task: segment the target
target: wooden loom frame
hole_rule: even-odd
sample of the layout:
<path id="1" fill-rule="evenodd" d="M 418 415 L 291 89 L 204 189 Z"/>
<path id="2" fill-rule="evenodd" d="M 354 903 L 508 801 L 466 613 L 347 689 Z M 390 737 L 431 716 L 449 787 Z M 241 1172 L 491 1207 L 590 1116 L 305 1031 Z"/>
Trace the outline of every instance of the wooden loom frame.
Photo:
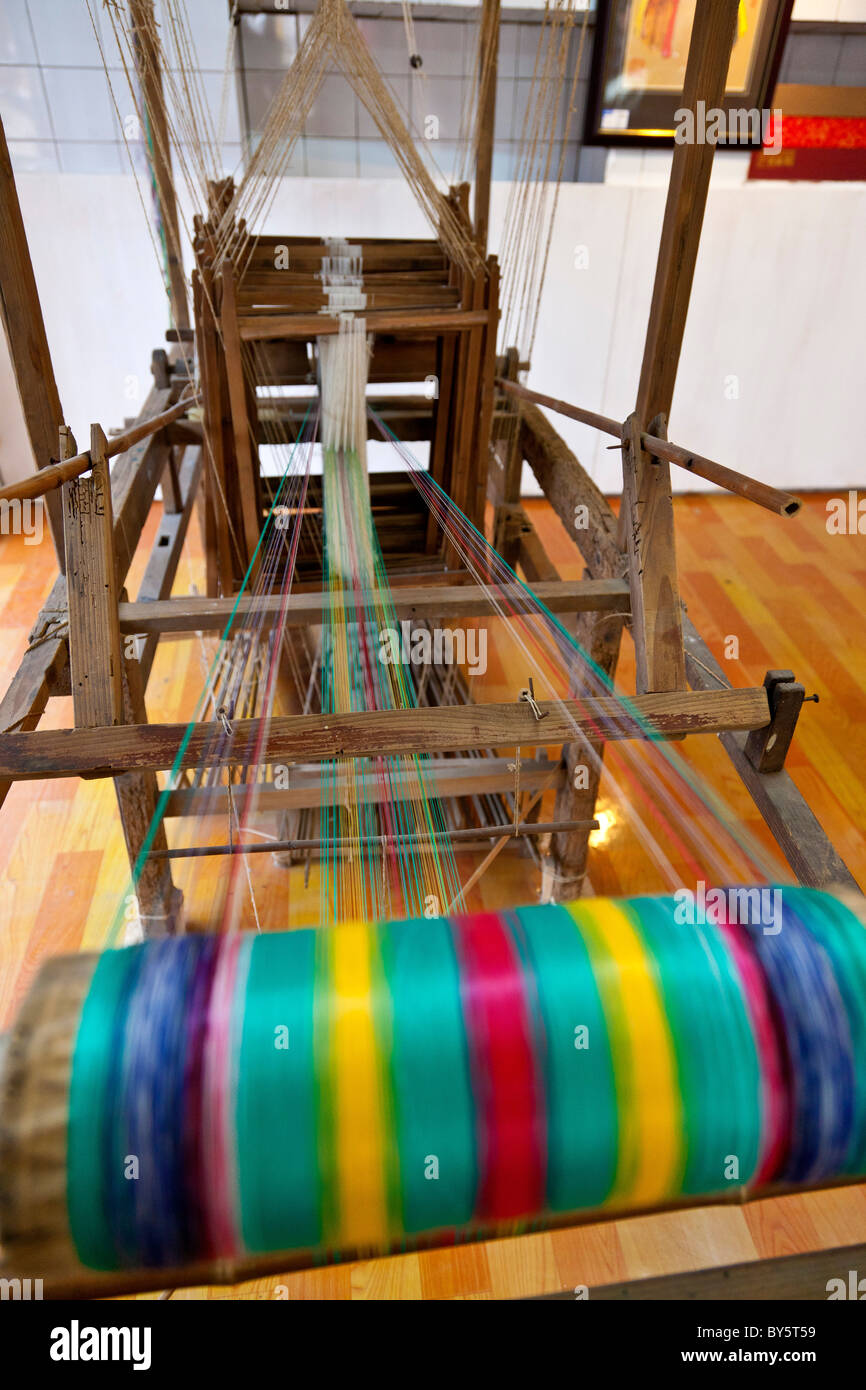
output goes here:
<path id="1" fill-rule="evenodd" d="M 155 384 L 133 429 L 111 442 L 96 425 L 83 458 L 62 419 L 8 154 L 0 129 L 0 277 L 6 330 L 36 460 L 44 471 L 0 495 L 35 496 L 62 481 L 61 525 L 65 543 L 60 573 L 31 634 L 30 646 L 0 706 L 0 806 L 13 780 L 63 776 L 113 777 L 130 863 L 137 861 L 158 797 L 157 772 L 173 766 L 184 727 L 147 723 L 145 693 L 158 639 L 223 629 L 263 518 L 258 488 L 256 403 L 241 375 L 240 342 L 274 342 L 283 356 L 282 381 L 305 380 L 309 341 L 330 327 L 325 317 L 239 305 L 230 269 L 207 262 L 207 240 L 229 187 L 215 184 L 207 218 L 196 223 L 200 266 L 195 301 L 205 434 L 181 401 L 191 374 L 183 344 L 192 337 L 178 304 L 173 349 L 154 353 Z M 624 481 L 620 519 L 526 391 L 514 386 L 520 364 L 514 351 L 496 363 L 497 269 L 492 257 L 481 274 L 462 277 L 434 242 L 365 246 L 365 264 L 444 269 L 450 290 L 432 307 L 403 302 L 369 310 L 368 321 L 377 336 L 373 373 L 393 381 L 393 341 L 418 380 L 420 364 L 434 362 L 438 399 L 392 397 L 380 405 L 402 439 L 431 436 L 431 470 L 475 523 L 482 526 L 486 501 L 494 505 L 494 541 L 554 613 L 576 615 L 577 635 L 595 662 L 613 678 L 624 627 L 629 626 L 636 645 L 638 681 L 633 705 L 653 729 L 667 736 L 716 732 L 800 882 L 816 887 L 858 887 L 782 765 L 804 694 L 787 672 L 769 673 L 763 687 L 734 690 L 681 609 L 677 578 L 669 463 L 693 466 L 697 457 L 665 440 L 709 180 L 712 145 L 681 146 L 675 149 L 636 409 L 622 425 L 564 407 L 621 437 Z M 261 760 L 305 761 L 388 752 L 460 753 L 470 749 L 539 745 L 539 728 L 528 704 L 509 704 L 274 718 Z M 477 616 L 491 611 L 488 597 L 438 551 L 431 523 L 425 530 L 421 572 L 385 548 L 399 616 Z M 550 704 L 543 742 L 561 741 L 555 820 L 573 827 L 552 837 L 559 898 L 579 895 L 599 780 L 574 791 L 572 725 Z M 698 10 L 688 65 L 684 104 L 713 106 L 724 85 L 737 2 L 716 0 Z M 580 582 L 562 582 L 519 500 L 523 460 L 529 462 L 548 501 L 581 550 L 587 572 Z M 138 885 L 140 916 L 147 935 L 177 929 L 180 905 L 167 858 L 149 859 Z M 474 219 L 469 218 L 467 185 L 451 191 L 451 202 L 484 251 L 489 200 L 496 64 L 482 103 L 485 117 L 477 170 Z M 169 597 L 196 498 L 202 503 L 209 595 L 203 599 Z M 123 586 L 159 482 L 165 511 L 138 595 L 130 602 Z M 604 723 L 612 736 L 639 736 L 638 728 L 613 730 L 614 702 L 589 700 L 571 705 L 584 731 Z M 37 729 L 50 697 L 73 695 L 75 727 L 57 733 Z M 232 558 L 214 498 L 219 485 L 232 500 L 246 552 Z M 289 625 L 315 623 L 323 595 L 299 585 L 289 605 Z M 236 721 L 232 759 L 255 744 L 258 720 Z M 213 726 L 205 723 L 192 736 L 184 765 L 200 764 Z M 449 796 L 467 794 L 457 768 L 433 762 Z M 485 773 L 490 789 L 508 790 L 514 781 L 501 757 Z M 761 487 L 723 469 L 723 484 L 750 496 Z M 155 178 L 162 206 L 172 197 L 170 170 L 162 167 Z M 256 1260 L 227 1272 L 226 1278 L 251 1277 L 264 1263 Z M 371 476 L 374 507 L 395 481 Z M 282 403 L 286 421 L 298 423 L 303 402 Z M 513 425 L 491 441 L 494 411 Z M 485 23 L 498 24 L 498 0 L 485 0 Z M 59 469 L 46 445 L 52 427 L 58 431 Z M 170 814 L 191 809 L 183 791 L 174 795 Z M 586 508 L 590 526 L 574 533 L 577 507 Z M 139 638 L 138 659 L 126 659 L 124 643 Z M 268 806 L 299 804 L 274 790 Z M 312 242 L 278 238 L 307 255 Z M 162 827 L 152 848 L 167 849 Z"/>

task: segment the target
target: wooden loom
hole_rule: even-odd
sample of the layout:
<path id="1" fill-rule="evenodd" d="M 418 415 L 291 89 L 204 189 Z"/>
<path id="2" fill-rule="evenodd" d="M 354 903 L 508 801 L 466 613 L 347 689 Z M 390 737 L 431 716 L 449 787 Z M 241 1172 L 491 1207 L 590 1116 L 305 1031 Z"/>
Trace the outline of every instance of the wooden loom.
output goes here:
<path id="1" fill-rule="evenodd" d="M 289 236 L 258 239 L 244 280 L 214 257 L 213 227 L 230 199 L 230 183 L 214 184 L 208 213 L 197 222 L 194 330 L 176 303 L 174 347 L 154 353 L 154 387 L 135 426 L 111 441 L 94 425 L 88 450 L 80 455 L 62 416 L 4 139 L 0 273 L 5 323 L 39 473 L 0 492 L 6 499 L 62 495 L 51 516 L 62 571 L 39 615 L 29 648 L 0 707 L 0 783 L 4 799 L 12 780 L 77 776 L 113 778 L 131 866 L 138 860 L 158 797 L 157 773 L 173 766 L 185 727 L 147 722 L 144 698 L 158 640 L 224 628 L 257 545 L 268 500 L 257 451 L 273 418 L 296 431 L 309 401 L 301 396 L 271 397 L 264 406 L 243 376 L 242 344 L 254 344 L 268 385 L 297 386 L 314 382 L 315 339 L 338 328 L 328 316 L 317 272 L 326 249 L 322 242 Z M 483 529 L 487 503 L 494 507 L 494 543 L 554 613 L 576 615 L 577 635 L 602 671 L 615 675 L 623 628 L 631 630 L 638 662 L 634 709 L 666 737 L 716 732 L 800 882 L 814 887 L 857 887 L 782 765 L 805 693 L 789 671 L 769 671 L 762 688 L 733 689 L 681 608 L 677 577 L 669 465 L 686 467 L 778 513 L 796 512 L 798 501 L 668 442 L 666 433 L 710 175 L 713 145 L 682 145 L 675 151 L 635 411 L 622 424 L 529 392 L 515 380 L 525 366 L 514 349 L 497 360 L 498 272 L 493 256 L 474 274 L 461 269 L 437 241 L 363 241 L 367 326 L 375 333 L 370 378 L 376 384 L 436 379 L 437 396 L 385 396 L 378 410 L 402 440 L 430 439 L 430 472 L 474 524 Z M 507 793 L 514 783 L 500 750 L 539 742 L 533 712 L 520 703 L 273 718 L 267 730 L 262 761 L 312 765 L 339 754 L 430 752 L 440 796 L 461 798 L 478 774 L 438 755 L 497 749 L 484 774 L 489 791 Z M 459 569 L 407 485 L 375 471 L 370 477 L 374 514 L 399 617 L 469 618 L 490 612 L 489 598 Z M 558 897 L 580 895 L 599 779 L 573 789 L 572 725 L 553 704 L 546 706 L 545 742 L 563 741 L 561 762 L 552 769 L 558 799 L 552 850 Z M 737 0 L 723 0 L 698 11 L 689 59 L 684 104 L 719 105 L 728 63 Z M 620 438 L 624 481 L 620 520 L 538 407 L 540 402 Z M 561 581 L 519 500 L 524 460 L 581 551 L 587 570 L 580 582 Z M 179 929 L 181 904 L 167 858 L 149 858 L 138 884 L 139 912 L 146 936 Z M 467 185 L 451 190 L 450 204 L 485 252 L 493 123 L 492 93 L 487 94 L 472 219 Z M 314 583 L 318 508 L 315 494 L 309 500 L 289 623 L 299 628 L 316 623 L 323 601 Z M 199 504 L 207 562 L 207 597 L 170 597 L 193 508 Z M 163 483 L 164 516 L 138 594 L 131 601 L 123 586 L 158 484 Z M 75 727 L 54 733 L 37 728 L 50 697 L 72 694 Z M 188 741 L 183 766 L 201 766 L 212 726 L 202 724 Z M 570 706 L 586 733 L 609 711 L 599 699 Z M 268 809 L 303 809 L 303 793 L 268 789 Z M 156 168 L 163 222 L 172 226 L 170 170 Z M 253 745 L 259 721 L 234 722 L 235 749 Z M 195 341 L 201 397 L 190 395 L 189 344 Z M 273 269 L 276 247 L 288 246 L 291 273 Z M 194 796 L 179 793 L 168 814 L 195 810 Z M 93 1291 L 132 1286 L 128 1279 L 97 1280 Z M 123 654 L 132 636 L 141 640 L 138 660 Z M 574 531 L 576 509 L 584 508 L 589 525 Z M 498 5 L 488 0 L 484 10 L 498 22 Z M 151 848 L 168 848 L 163 829 Z M 256 1271 L 227 1270 L 231 1281 Z"/>

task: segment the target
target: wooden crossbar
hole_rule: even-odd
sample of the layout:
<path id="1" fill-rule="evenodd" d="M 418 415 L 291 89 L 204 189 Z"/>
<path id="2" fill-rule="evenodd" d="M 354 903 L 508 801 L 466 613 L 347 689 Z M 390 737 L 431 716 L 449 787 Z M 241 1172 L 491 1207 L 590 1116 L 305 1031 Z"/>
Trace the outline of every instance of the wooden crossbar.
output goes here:
<path id="1" fill-rule="evenodd" d="M 526 703 L 465 705 L 234 721 L 232 739 L 220 740 L 218 724 L 157 724 L 20 733 L 0 736 L 0 780 L 36 780 L 46 777 L 90 776 L 107 777 L 134 769 L 171 769 L 182 750 L 181 766 L 196 767 L 267 761 L 317 761 L 342 757 L 369 757 L 560 743 L 581 734 L 607 740 L 764 728 L 771 718 L 765 687 L 722 691 L 649 693 L 623 702 L 617 697 L 538 703 L 543 718 L 538 721 Z"/>
<path id="2" fill-rule="evenodd" d="M 240 621 L 252 611 L 269 627 L 284 611 L 287 625 L 317 625 L 328 608 L 339 606 L 336 596 L 327 592 L 291 593 L 287 601 L 278 595 L 219 599 L 183 596 L 157 602 L 120 603 L 120 629 L 127 633 L 194 633 L 200 631 L 223 631 L 233 611 Z M 477 585 L 447 585 L 434 588 L 412 586 L 390 589 L 387 598 L 398 618 L 434 618 L 438 620 L 496 615 L 495 602 L 486 589 Z M 543 582 L 533 585 L 530 593 L 555 614 L 590 611 L 628 611 L 630 599 L 628 583 L 623 579 Z M 375 591 L 357 596 L 357 602 L 372 606 L 382 597 Z"/>
<path id="3" fill-rule="evenodd" d="M 364 316 L 369 329 L 381 333 L 412 332 L 432 334 L 465 331 L 486 325 L 489 316 L 485 310 L 442 310 L 425 312 L 371 311 Z M 269 339 L 290 338 L 308 339 L 339 333 L 340 319 L 326 315 L 310 314 L 291 314 L 287 315 L 243 315 L 238 319 L 241 339 L 247 341 L 264 341 Z"/>

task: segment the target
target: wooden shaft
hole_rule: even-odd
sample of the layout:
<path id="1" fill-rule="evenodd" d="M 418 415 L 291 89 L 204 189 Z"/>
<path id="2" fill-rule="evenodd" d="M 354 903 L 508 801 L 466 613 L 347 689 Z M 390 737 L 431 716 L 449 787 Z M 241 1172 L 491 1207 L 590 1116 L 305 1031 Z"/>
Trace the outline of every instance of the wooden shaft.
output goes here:
<path id="1" fill-rule="evenodd" d="M 669 466 L 663 462 L 664 477 L 657 478 L 641 445 L 637 417 L 634 413 L 625 423 L 625 436 L 622 443 L 623 475 L 622 513 L 624 519 L 631 595 L 632 633 L 635 645 L 636 687 L 639 692 L 684 689 L 686 683 L 673 528 L 673 506 L 669 483 Z"/>
<path id="2" fill-rule="evenodd" d="M 486 256 L 488 235 L 494 137 L 500 18 L 500 0 L 483 0 L 481 22 L 481 40 L 479 50 L 477 135 L 474 203 L 475 236 L 482 256 Z"/>
<path id="3" fill-rule="evenodd" d="M 699 476 L 730 492 L 750 500 L 779 515 L 793 515 L 801 509 L 802 501 L 797 496 L 762 483 L 681 446 L 645 432 L 641 434 L 641 447 L 653 457 L 674 464 Z M 625 426 L 613 419 L 581 408 L 556 398 L 550 397 L 503 378 L 497 378 L 497 385 L 513 396 L 542 406 L 622 440 Z"/>
<path id="4" fill-rule="evenodd" d="M 618 439 L 622 438 L 623 425 L 611 418 L 601 415 L 533 390 L 512 380 L 502 377 L 497 377 L 496 382 L 497 387 L 518 398 L 544 406 L 558 413 L 597 429 Z"/>
<path id="5" fill-rule="evenodd" d="M 148 152 L 165 239 L 169 296 L 174 326 L 179 331 L 189 330 L 190 325 L 187 284 L 182 261 L 176 196 L 173 177 L 170 146 L 158 50 L 151 37 L 151 27 L 154 22 L 153 0 L 130 0 L 129 11 L 133 29 L 136 66 L 150 132 Z"/>
<path id="6" fill-rule="evenodd" d="M 85 451 L 59 463 L 48 466 L 32 476 L 0 489 L 0 500 L 8 500 L 38 497 L 89 471 L 94 466 L 90 451 Z M 123 433 L 106 441 L 105 458 L 109 459 L 121 455 L 138 443 L 179 418 L 199 401 L 198 393 L 186 397 L 170 408 Z"/>
<path id="7" fill-rule="evenodd" d="M 635 411 L 642 430 L 658 415 L 670 416 L 677 371 L 698 252 L 715 145 L 694 142 L 675 145 Z M 722 107 L 738 11 L 738 0 L 710 0 L 695 7 L 681 106 L 694 112 L 700 99 L 707 110 Z"/>
<path id="8" fill-rule="evenodd" d="M 510 757 L 471 755 L 435 757 L 426 760 L 425 770 L 438 800 L 513 792 L 515 782 L 513 762 Z M 318 763 L 291 765 L 288 787 L 282 788 L 259 782 L 233 784 L 231 795 L 235 810 L 240 814 L 246 810 L 261 812 L 319 810 L 321 802 L 321 768 Z M 216 789 L 182 787 L 170 793 L 164 810 L 167 818 L 209 816 L 226 820 L 231 808 L 226 785 Z M 368 803 L 377 804 L 391 800 L 390 790 L 377 776 L 372 766 L 363 772 L 352 770 L 338 772 L 328 779 L 329 795 L 341 805 L 351 787 Z M 564 771 L 557 762 L 543 758 L 521 760 L 520 791 L 556 790 Z"/>
<path id="9" fill-rule="evenodd" d="M 24 419 L 37 469 L 44 470 L 55 456 L 58 434 L 63 418 L 40 302 L 4 129 L 0 120 L 0 311 Z M 61 573 L 65 572 L 62 514 L 59 499 L 52 498 L 47 508 L 50 526 Z"/>
<path id="10" fill-rule="evenodd" d="M 763 687 L 700 692 L 673 691 L 630 697 L 625 704 L 618 697 L 538 703 L 543 718 L 538 721 L 526 703 L 465 705 L 413 709 L 234 720 L 231 739 L 220 739 L 218 723 L 159 724 L 19 733 L 0 736 L 0 779 L 37 780 L 45 777 L 110 776 L 135 768 L 162 770 L 171 768 L 182 749 L 181 767 L 222 766 L 247 762 L 285 762 L 465 751 L 474 748 L 554 745 L 581 734 L 608 740 L 763 728 L 770 720 L 767 691 Z"/>
<path id="11" fill-rule="evenodd" d="M 150 857 L 156 860 L 242 855 L 288 851 L 303 851 L 327 848 L 342 851 L 357 852 L 359 845 L 378 847 L 386 849 L 402 845 L 415 845 L 436 843 L 437 839 L 429 835 L 385 835 L 366 835 L 361 841 L 357 838 L 319 838 L 276 840 L 271 841 L 172 848 L 152 852 Z M 558 831 L 580 829 L 589 831 L 600 828 L 598 820 L 542 823 L 521 822 L 517 825 L 471 827 L 443 832 L 445 839 L 461 842 L 531 836 Z"/>

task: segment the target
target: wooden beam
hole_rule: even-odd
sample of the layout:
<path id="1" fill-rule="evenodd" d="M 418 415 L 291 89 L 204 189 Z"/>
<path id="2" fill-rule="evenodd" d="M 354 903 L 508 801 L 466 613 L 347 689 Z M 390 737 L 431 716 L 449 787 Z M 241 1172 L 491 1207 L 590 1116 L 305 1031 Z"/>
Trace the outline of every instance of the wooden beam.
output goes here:
<path id="1" fill-rule="evenodd" d="M 63 636 L 46 638 L 39 646 L 28 648 L 0 706 L 0 728 L 3 732 L 36 730 L 49 698 L 56 691 L 56 673 L 68 665 L 68 652 L 65 631 Z M 0 808 L 4 803 L 12 784 L 4 779 L 0 784 Z"/>
<path id="2" fill-rule="evenodd" d="M 609 503 L 537 405 L 521 402 L 517 458 L 528 460 L 545 495 L 582 554 L 590 582 L 618 582 L 628 563 L 617 539 L 617 521 Z M 597 796 L 604 749 L 603 740 L 593 737 L 577 740 L 570 736 L 562 749 L 567 774 L 556 796 L 555 815 L 558 820 L 592 819 Z M 631 603 L 615 606 L 603 617 L 587 613 L 577 619 L 575 636 L 594 663 L 612 679 L 617 667 L 625 618 Z M 579 831 L 554 837 L 555 895 L 559 901 L 579 896 L 588 858 L 588 833 Z M 586 769 L 576 778 L 577 768 Z"/>
<path id="3" fill-rule="evenodd" d="M 214 280 L 209 270 L 203 275 L 196 271 L 193 277 L 193 285 L 198 355 L 202 386 L 204 431 L 204 487 L 206 566 L 208 592 L 215 594 L 219 587 L 225 595 L 233 592 L 235 560 L 240 564 L 239 544 L 229 520 L 225 462 L 230 443 L 229 431 L 226 427 L 222 383 L 223 377 L 214 307 Z"/>
<path id="4" fill-rule="evenodd" d="M 536 405 L 528 404 L 521 407 L 519 450 L 530 465 L 542 490 L 571 538 L 580 550 L 592 577 L 610 576 L 619 577 L 625 573 L 626 557 L 617 540 L 616 520 L 607 500 L 582 467 L 575 456 Z"/>
<path id="5" fill-rule="evenodd" d="M 508 758 L 476 757 L 432 758 L 425 763 L 425 779 L 432 795 L 439 799 L 493 794 L 499 792 L 512 792 L 514 788 L 513 764 Z M 232 803 L 240 817 L 249 798 L 253 810 L 260 813 L 320 808 L 323 794 L 322 772 L 319 764 L 294 764 L 288 770 L 288 787 L 279 789 L 271 785 L 233 785 Z M 181 788 L 171 794 L 166 805 L 165 816 L 208 815 L 227 818 L 229 810 L 227 787 L 202 789 Z M 377 803 L 391 799 L 392 792 L 373 771 L 348 780 L 341 776 L 327 779 L 327 796 L 339 805 L 351 788 L 357 788 L 365 802 Z M 558 786 L 563 775 L 555 761 L 543 759 L 522 761 L 520 785 L 523 792 Z M 478 827 L 479 839 L 484 837 L 484 827 Z"/>
<path id="6" fill-rule="evenodd" d="M 583 733 L 607 739 L 637 738 L 760 728 L 770 721 L 766 690 L 762 687 L 714 692 L 670 692 L 633 697 L 625 703 L 615 697 L 538 704 L 544 719 L 539 723 L 526 703 L 488 704 L 272 718 L 235 720 L 230 741 L 214 738 L 218 725 L 198 722 L 190 731 L 186 725 L 155 724 L 0 735 L 0 779 L 37 780 L 49 776 L 113 776 L 133 768 L 159 770 L 170 769 L 183 749 L 181 767 L 239 764 L 252 761 L 260 740 L 259 762 L 285 762 L 465 751 L 472 748 L 538 746 L 542 737 L 553 744 Z"/>
<path id="7" fill-rule="evenodd" d="M 444 332 L 463 332 L 483 326 L 487 320 L 487 312 L 483 310 L 443 310 L 426 312 L 414 312 L 372 311 L 364 316 L 369 330 L 376 333 L 389 334 L 396 333 L 432 335 Z M 312 339 L 319 336 L 339 333 L 340 319 L 324 315 L 298 315 L 243 315 L 239 317 L 240 338 L 245 341 L 261 341 L 284 338 Z"/>
<path id="8" fill-rule="evenodd" d="M 0 310 L 24 419 L 37 470 L 45 469 L 56 457 L 58 434 L 63 418 L 41 307 L 3 125 L 0 119 Z M 53 498 L 45 505 L 61 574 L 65 569 L 62 511 L 59 498 Z"/>
<path id="9" fill-rule="evenodd" d="M 177 512 L 164 512 L 154 542 L 149 560 L 137 594 L 137 604 L 150 606 L 155 602 L 168 599 L 175 579 L 201 475 L 203 450 L 196 448 L 187 449 L 178 475 L 181 509 Z M 147 633 L 138 658 L 142 689 L 146 691 L 158 640 L 158 632 Z"/>
<path id="10" fill-rule="evenodd" d="M 161 431 L 143 438 L 118 456 L 111 472 L 111 498 L 114 521 L 113 545 L 116 565 L 118 589 L 123 586 L 149 514 L 156 490 L 164 471 L 168 448 Z M 174 388 L 160 390 L 155 388 L 150 393 L 143 407 L 140 419 L 141 424 L 161 414 L 169 407 Z"/>
<path id="11" fill-rule="evenodd" d="M 168 289 L 174 328 L 182 331 L 190 328 L 187 283 L 183 268 L 178 215 L 158 48 L 153 41 L 154 10 L 152 0 L 130 0 L 129 13 L 134 36 L 135 60 L 144 106 L 144 115 L 149 128 L 148 153 L 166 246 Z"/>
<path id="12" fill-rule="evenodd" d="M 649 421 L 668 422 L 696 262 L 714 152 L 713 143 L 692 141 L 675 146 L 635 411 L 626 423 L 623 446 L 624 504 L 619 518 L 618 539 L 629 551 L 633 610 L 637 586 L 644 590 L 642 621 L 635 628 L 639 690 L 681 689 L 685 682 L 669 465 L 662 461 L 653 463 L 641 444 L 641 433 L 661 434 Z M 686 71 L 682 106 L 695 112 L 698 100 L 708 109 L 722 106 L 739 0 L 720 0 L 696 7 Z"/>
<path id="13" fill-rule="evenodd" d="M 226 260 L 221 267 L 219 282 L 221 287 L 220 310 L 223 349 L 233 435 L 236 472 L 247 563 L 256 551 L 261 531 L 262 517 L 259 478 L 259 458 L 253 427 L 248 411 L 248 391 L 238 327 L 234 273 L 232 263 Z M 249 580 L 254 583 L 258 569 L 258 560 Z"/>
<path id="14" fill-rule="evenodd" d="M 66 550 L 71 680 L 75 722 L 77 728 L 93 728 L 117 724 L 122 716 L 122 669 L 110 483 L 105 437 L 99 425 L 91 427 L 92 474 L 87 478 L 78 478 L 63 485 L 64 530 Z"/>
<path id="15" fill-rule="evenodd" d="M 635 411 L 642 429 L 657 415 L 669 417 L 690 298 L 715 148 L 713 143 L 697 141 L 675 145 Z M 722 108 L 738 10 L 738 0 L 716 0 L 695 8 L 681 107 L 695 112 L 698 100 L 705 102 L 705 109 Z"/>
<path id="16" fill-rule="evenodd" d="M 136 881 L 137 916 L 144 939 L 175 934 L 181 927 L 183 897 L 173 882 L 170 862 L 148 856 L 140 866 L 139 859 L 150 832 L 160 798 L 160 790 L 154 770 L 135 770 L 123 771 L 113 779 L 131 875 Z M 144 691 L 138 663 L 131 660 L 123 662 L 122 714 L 125 725 L 139 725 L 146 722 Z M 148 849 L 157 852 L 168 850 L 164 821 L 159 821 Z"/>
<path id="17" fill-rule="evenodd" d="M 257 600 L 245 594 L 239 599 L 213 599 L 183 596 L 156 602 L 121 603 L 119 611 L 122 633 L 195 633 L 199 631 L 222 631 L 234 610 L 240 620 L 254 608 L 266 626 L 273 625 L 282 611 L 283 601 L 278 594 Z M 496 615 L 493 597 L 480 585 L 447 585 L 432 587 L 398 586 L 390 592 L 396 617 L 449 619 Z M 557 581 L 535 583 L 529 592 L 553 613 L 618 610 L 629 604 L 629 589 L 625 580 Z M 316 625 L 322 621 L 322 612 L 336 600 L 327 592 L 317 591 L 291 594 L 288 599 L 286 621 L 289 626 Z M 360 603 L 372 604 L 378 601 L 377 590 L 357 596 Z M 523 593 L 522 586 L 516 585 L 518 599 Z"/>
<path id="18" fill-rule="evenodd" d="M 674 535 L 673 503 L 669 483 L 669 465 L 662 463 L 652 464 L 641 445 L 641 433 L 637 413 L 626 421 L 622 449 L 624 482 L 622 504 L 627 545 L 633 633 L 636 656 L 636 684 L 638 692 L 684 689 L 685 671 Z"/>
<path id="19" fill-rule="evenodd" d="M 522 529 L 519 542 L 518 562 L 528 583 L 535 585 L 539 583 L 556 584 L 560 582 L 557 570 L 549 559 L 547 553 L 531 519 L 521 507 L 525 524 Z M 604 592 L 609 594 L 611 585 L 618 586 L 619 581 L 601 581 Z M 599 581 L 580 581 L 584 586 L 591 583 L 597 586 Z"/>
<path id="20" fill-rule="evenodd" d="M 481 256 L 485 258 L 487 250 L 494 139 L 500 20 L 500 0 L 482 0 L 479 48 L 477 136 L 474 201 L 474 229 Z"/>

